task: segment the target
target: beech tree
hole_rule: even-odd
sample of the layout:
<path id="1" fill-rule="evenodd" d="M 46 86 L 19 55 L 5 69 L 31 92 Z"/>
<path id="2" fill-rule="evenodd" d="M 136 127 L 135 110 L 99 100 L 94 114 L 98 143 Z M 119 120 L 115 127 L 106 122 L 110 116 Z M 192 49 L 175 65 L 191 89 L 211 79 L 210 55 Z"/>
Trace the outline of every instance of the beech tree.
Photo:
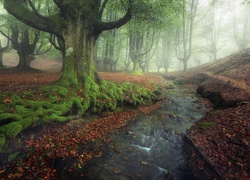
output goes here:
<path id="1" fill-rule="evenodd" d="M 247 48 L 250 41 L 250 32 L 249 34 L 250 26 L 249 22 L 250 14 L 250 5 L 248 4 L 247 4 L 243 7 L 243 14 L 241 14 L 242 21 L 238 20 L 240 19 L 238 16 L 238 19 L 236 13 L 238 9 L 237 10 L 234 6 L 233 13 L 233 37 L 235 42 L 241 51 Z"/>
<path id="2" fill-rule="evenodd" d="M 221 21 L 222 19 L 219 11 L 222 5 L 222 4 L 216 2 L 212 2 L 209 6 L 208 10 L 208 14 L 204 18 L 204 23 L 203 35 L 205 39 L 207 44 L 206 51 L 210 56 L 211 60 L 215 61 L 217 58 L 217 54 L 220 49 L 218 46 L 219 41 L 221 32 Z M 219 16 L 219 20 L 216 20 L 216 15 Z"/>
<path id="3" fill-rule="evenodd" d="M 183 0 L 182 3 L 182 14 L 180 20 L 181 18 L 181 29 L 178 29 L 176 35 L 176 54 L 178 59 L 183 62 L 184 70 L 185 71 L 187 70 L 188 66 L 188 62 L 191 56 L 192 43 L 192 39 L 194 26 L 194 21 L 196 14 L 197 9 L 199 2 L 199 0 L 187 0 L 189 1 Z"/>
<path id="4" fill-rule="evenodd" d="M 100 1 L 102 0 L 86 0 L 82 1 L 68 0 L 53 0 L 55 6 L 58 10 L 53 14 L 46 16 L 38 12 L 32 0 L 25 1 L 15 0 L 4 0 L 4 6 L 7 11 L 21 21 L 30 26 L 40 30 L 48 32 L 55 35 L 64 41 L 66 52 L 64 71 L 60 81 L 67 81 L 73 84 L 77 84 L 81 82 L 83 76 L 88 76 L 94 79 L 98 78 L 93 58 L 94 46 L 96 41 L 101 32 L 121 27 L 131 19 L 132 15 L 132 0 L 128 0 L 123 4 L 124 8 L 124 16 L 117 20 L 112 22 L 104 22 L 102 19 L 103 12 L 109 0 Z"/>

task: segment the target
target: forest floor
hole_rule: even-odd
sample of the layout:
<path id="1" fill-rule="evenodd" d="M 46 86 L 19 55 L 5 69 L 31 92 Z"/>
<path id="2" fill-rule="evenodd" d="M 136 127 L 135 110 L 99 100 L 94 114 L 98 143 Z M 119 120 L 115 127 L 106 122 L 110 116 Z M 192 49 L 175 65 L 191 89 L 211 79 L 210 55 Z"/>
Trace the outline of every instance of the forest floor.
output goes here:
<path id="1" fill-rule="evenodd" d="M 124 111 L 103 113 L 100 117 L 96 117 L 95 121 L 91 120 L 87 121 L 76 120 L 64 123 L 54 123 L 28 129 L 21 133 L 14 139 L 8 143 L 6 151 L 0 154 L 0 180 L 5 179 L 34 179 L 38 178 L 47 179 L 57 179 L 60 174 L 64 170 L 57 171 L 56 166 L 58 159 L 68 159 L 72 158 L 77 160 L 77 164 L 67 165 L 66 174 L 73 174 L 78 169 L 83 167 L 87 162 L 93 158 L 99 158 L 102 154 L 102 145 L 110 141 L 109 134 L 124 127 L 126 123 L 135 119 L 135 117 L 141 113 L 146 114 L 159 107 L 162 102 L 160 101 L 152 105 Z M 45 86 L 57 80 L 60 76 L 60 64 L 59 62 L 33 62 L 33 66 L 41 70 L 22 71 L 10 68 L 0 70 L 0 92 L 20 92 L 29 91 L 35 88 Z M 149 74 L 141 75 L 133 75 L 124 72 L 110 73 L 99 72 L 99 75 L 104 79 L 119 83 L 124 82 L 140 83 L 144 86 L 149 88 L 153 87 L 155 83 L 161 84 L 166 87 L 166 80 L 161 76 Z M 47 68 L 50 63 L 53 63 L 53 68 L 46 71 L 40 71 Z M 95 141 L 95 148 L 91 147 L 92 151 L 86 149 Z M 10 60 L 8 63 L 9 66 L 13 65 Z M 86 146 L 81 148 L 79 144 Z M 27 158 L 25 154 L 30 154 Z M 87 118 L 90 115 L 86 114 Z"/>
<path id="2" fill-rule="evenodd" d="M 220 175 L 224 179 L 249 179 L 250 169 L 250 74 L 250 50 L 246 50 L 215 62 L 209 63 L 196 68 L 189 69 L 187 72 L 176 72 L 158 75 L 148 74 L 140 76 L 133 76 L 126 73 L 99 73 L 102 78 L 116 82 L 137 82 L 149 87 L 152 82 L 167 83 L 163 78 L 174 80 L 180 84 L 194 88 L 205 97 L 210 99 L 216 108 L 189 130 L 187 135 L 194 145 L 203 155 L 203 156 Z M 126 122 L 134 118 L 139 112 L 135 111 L 129 111 L 127 112 L 107 113 L 96 121 L 82 124 L 85 128 L 77 133 L 72 134 L 82 122 L 74 122 L 77 124 L 67 124 L 62 125 L 61 130 L 54 130 L 52 126 L 47 126 L 47 129 L 41 130 L 41 137 L 37 138 L 31 137 L 27 139 L 23 140 L 26 147 L 41 147 L 36 149 L 26 161 L 18 161 L 7 166 L 0 167 L 0 177 L 17 178 L 34 178 L 35 175 L 30 173 L 30 167 L 33 161 L 38 161 L 37 165 L 32 165 L 31 169 L 35 172 L 40 172 L 39 176 L 44 178 L 53 179 L 57 173 L 53 167 L 44 170 L 49 157 L 53 159 L 55 155 L 62 157 L 72 156 L 79 159 L 78 167 L 82 166 L 92 158 L 100 156 L 101 152 L 97 147 L 95 152 L 85 152 L 84 156 L 80 156 L 74 150 L 75 144 L 79 141 L 83 143 L 99 138 L 105 141 L 109 141 L 107 134 L 115 129 L 122 128 Z M 60 63 L 53 62 L 52 68 L 48 74 L 41 71 L 36 71 L 22 72 L 8 69 L 0 71 L 0 92 L 20 92 L 30 90 L 38 86 L 45 86 L 59 78 Z M 140 112 L 148 113 L 159 106 L 160 102 L 157 104 L 139 109 Z M 49 62 L 34 62 L 34 66 L 43 69 L 47 68 Z M 198 169 L 203 170 L 204 166 L 203 162 L 198 162 Z M 54 141 L 57 142 L 61 139 L 60 147 L 54 147 Z M 56 154 L 51 154 L 53 147 L 61 150 L 55 150 Z M 70 167 L 68 171 L 74 171 L 74 167 Z M 105 131 L 100 130 L 105 127 Z M 40 157 L 35 155 L 40 153 Z"/>
<path id="3" fill-rule="evenodd" d="M 178 72 L 168 73 L 165 78 L 174 80 L 180 84 L 192 85 L 202 96 L 211 100 L 214 105 L 214 110 L 209 113 L 194 126 L 189 130 L 187 135 L 194 145 L 202 154 L 208 163 L 216 170 L 218 175 L 222 177 L 222 179 L 239 179 L 250 180 L 250 49 L 246 50 L 233 54 L 225 58 L 194 68 L 188 69 L 188 72 Z M 204 163 L 201 162 L 195 163 L 199 165 L 196 168 L 200 170 L 205 170 Z"/>

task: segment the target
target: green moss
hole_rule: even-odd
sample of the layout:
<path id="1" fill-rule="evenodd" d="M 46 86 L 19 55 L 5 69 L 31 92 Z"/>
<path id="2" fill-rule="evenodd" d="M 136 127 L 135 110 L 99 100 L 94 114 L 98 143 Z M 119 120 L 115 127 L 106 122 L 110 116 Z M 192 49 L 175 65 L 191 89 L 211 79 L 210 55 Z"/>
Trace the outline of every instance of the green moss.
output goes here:
<path id="1" fill-rule="evenodd" d="M 0 150 L 3 148 L 6 142 L 6 137 L 2 134 L 0 134 Z"/>
<path id="2" fill-rule="evenodd" d="M 55 121 L 60 122 L 64 122 L 68 120 L 69 120 L 69 118 L 64 116 L 62 116 L 55 114 L 50 114 L 52 115 L 44 116 L 44 118 L 43 122 L 50 122 Z"/>
<path id="3" fill-rule="evenodd" d="M 9 162 L 11 162 L 17 159 L 19 154 L 19 152 L 15 152 L 17 153 L 14 153 L 10 155 L 9 154 L 8 161 Z"/>
<path id="4" fill-rule="evenodd" d="M 24 106 L 18 105 L 15 107 L 15 113 L 20 114 L 24 114 L 28 115 L 31 111 L 31 107 L 30 109 L 31 105 L 29 103 Z"/>
<path id="5" fill-rule="evenodd" d="M 74 97 L 72 98 L 71 99 L 71 104 L 72 102 L 71 106 L 73 107 L 73 110 L 73 112 L 74 110 L 77 115 L 81 115 L 89 108 L 89 104 L 87 103 L 86 102 L 86 101 L 78 97 Z M 72 109 L 72 108 L 68 108 L 70 107 L 67 108 L 64 110 L 68 109 Z"/>
<path id="6" fill-rule="evenodd" d="M 7 139 L 8 138 L 13 138 L 20 133 L 23 129 L 22 125 L 18 122 L 13 122 L 11 123 L 10 123 L 6 125 L 0 127 L 0 133 L 5 135 Z"/>
<path id="7" fill-rule="evenodd" d="M 20 121 L 21 126 L 22 124 L 23 129 L 30 127 L 32 124 L 32 122 L 34 122 L 38 120 L 38 119 L 37 117 L 36 117 L 32 119 L 30 118 L 26 118 Z M 37 119 L 37 120 L 33 120 L 36 119 Z"/>
<path id="8" fill-rule="evenodd" d="M 33 111 L 33 112 L 30 113 L 28 117 L 33 119 L 31 120 L 34 122 L 35 122 L 39 119 L 38 118 L 43 116 L 46 112 L 47 111 L 49 111 L 42 108 L 38 108 L 38 109 Z"/>
<path id="9" fill-rule="evenodd" d="M 4 114 L 0 114 L 0 122 L 2 122 L 8 120 L 11 122 L 12 121 L 20 121 L 22 118 L 22 116 L 18 114 L 6 113 L 2 113 Z"/>
<path id="10" fill-rule="evenodd" d="M 203 129 L 207 129 L 213 127 L 215 124 L 215 122 L 202 122 L 198 124 L 199 127 Z"/>
<path id="11" fill-rule="evenodd" d="M 61 104 L 53 104 L 52 108 L 50 109 L 56 111 L 61 115 L 65 114 L 66 113 L 72 108 L 73 104 L 73 100 L 72 98 L 66 101 L 65 99 L 65 101 L 60 103 Z"/>
<path id="12" fill-rule="evenodd" d="M 15 152 L 17 153 L 14 153 L 8 156 L 8 162 L 11 162 L 18 158 L 19 152 Z"/>
<path id="13" fill-rule="evenodd" d="M 24 95 L 25 98 L 30 99 L 34 98 L 35 96 L 34 97 L 34 92 L 26 92 Z"/>
<path id="14" fill-rule="evenodd" d="M 42 107 L 42 102 L 41 101 L 33 100 L 25 100 L 22 105 L 23 106 L 26 108 L 33 109 L 37 109 Z"/>

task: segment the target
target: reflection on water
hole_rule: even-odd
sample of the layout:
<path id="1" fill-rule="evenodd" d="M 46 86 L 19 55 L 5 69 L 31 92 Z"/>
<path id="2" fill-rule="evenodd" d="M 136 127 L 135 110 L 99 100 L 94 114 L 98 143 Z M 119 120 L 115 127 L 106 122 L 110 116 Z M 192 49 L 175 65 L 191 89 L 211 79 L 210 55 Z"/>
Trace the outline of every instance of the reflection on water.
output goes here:
<path id="1" fill-rule="evenodd" d="M 183 168 L 185 163 L 182 154 L 182 137 L 186 130 L 191 127 L 193 123 L 201 118 L 204 114 L 204 108 L 199 100 L 199 98 L 191 94 L 180 92 L 179 93 L 173 92 L 169 96 L 167 101 L 157 110 L 148 116 L 142 115 L 137 118 L 136 121 L 129 123 L 124 130 L 118 132 L 112 136 L 112 142 L 106 149 L 102 157 L 93 159 L 83 170 L 85 175 L 82 179 L 125 179 L 147 179 L 151 180 L 170 179 L 195 179 L 189 170 Z"/>

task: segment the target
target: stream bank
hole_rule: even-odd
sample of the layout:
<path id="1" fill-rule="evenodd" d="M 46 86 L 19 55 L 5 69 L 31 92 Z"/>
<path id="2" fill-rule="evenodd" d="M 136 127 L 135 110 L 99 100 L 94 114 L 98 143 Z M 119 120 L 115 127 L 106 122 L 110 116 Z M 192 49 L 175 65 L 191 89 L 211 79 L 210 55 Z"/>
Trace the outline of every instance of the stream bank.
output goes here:
<path id="1" fill-rule="evenodd" d="M 199 172 L 207 174 L 207 177 L 211 179 L 244 179 L 248 180 L 250 176 L 250 150 L 250 128 L 250 49 L 245 49 L 218 60 L 189 69 L 185 72 L 173 72 L 163 75 L 165 79 L 170 79 L 179 84 L 191 86 L 204 97 L 210 99 L 215 109 L 209 113 L 197 123 L 188 131 L 187 136 L 192 143 L 190 144 L 193 150 L 197 150 L 196 152 L 192 151 L 189 151 L 189 157 L 192 157 L 189 162 L 192 168 L 197 170 Z M 204 164 L 208 164 L 213 172 L 207 173 Z M 204 159 L 207 163 L 199 160 Z"/>
<path id="2" fill-rule="evenodd" d="M 168 90 L 168 97 L 161 107 L 155 110 L 149 115 L 140 115 L 133 121 L 128 123 L 125 128 L 117 132 L 111 136 L 111 142 L 106 146 L 102 156 L 93 159 L 78 173 L 82 175 L 81 179 L 143 179 L 154 180 L 165 179 L 172 179 L 183 180 L 198 179 L 188 167 L 185 160 L 185 155 L 183 151 L 184 142 L 183 138 L 188 129 L 196 122 L 204 116 L 211 108 L 209 104 L 195 94 L 195 91 L 191 91 L 187 89 L 178 88 L 173 90 Z M 70 179 L 78 179 L 79 176 L 71 176 Z"/>

